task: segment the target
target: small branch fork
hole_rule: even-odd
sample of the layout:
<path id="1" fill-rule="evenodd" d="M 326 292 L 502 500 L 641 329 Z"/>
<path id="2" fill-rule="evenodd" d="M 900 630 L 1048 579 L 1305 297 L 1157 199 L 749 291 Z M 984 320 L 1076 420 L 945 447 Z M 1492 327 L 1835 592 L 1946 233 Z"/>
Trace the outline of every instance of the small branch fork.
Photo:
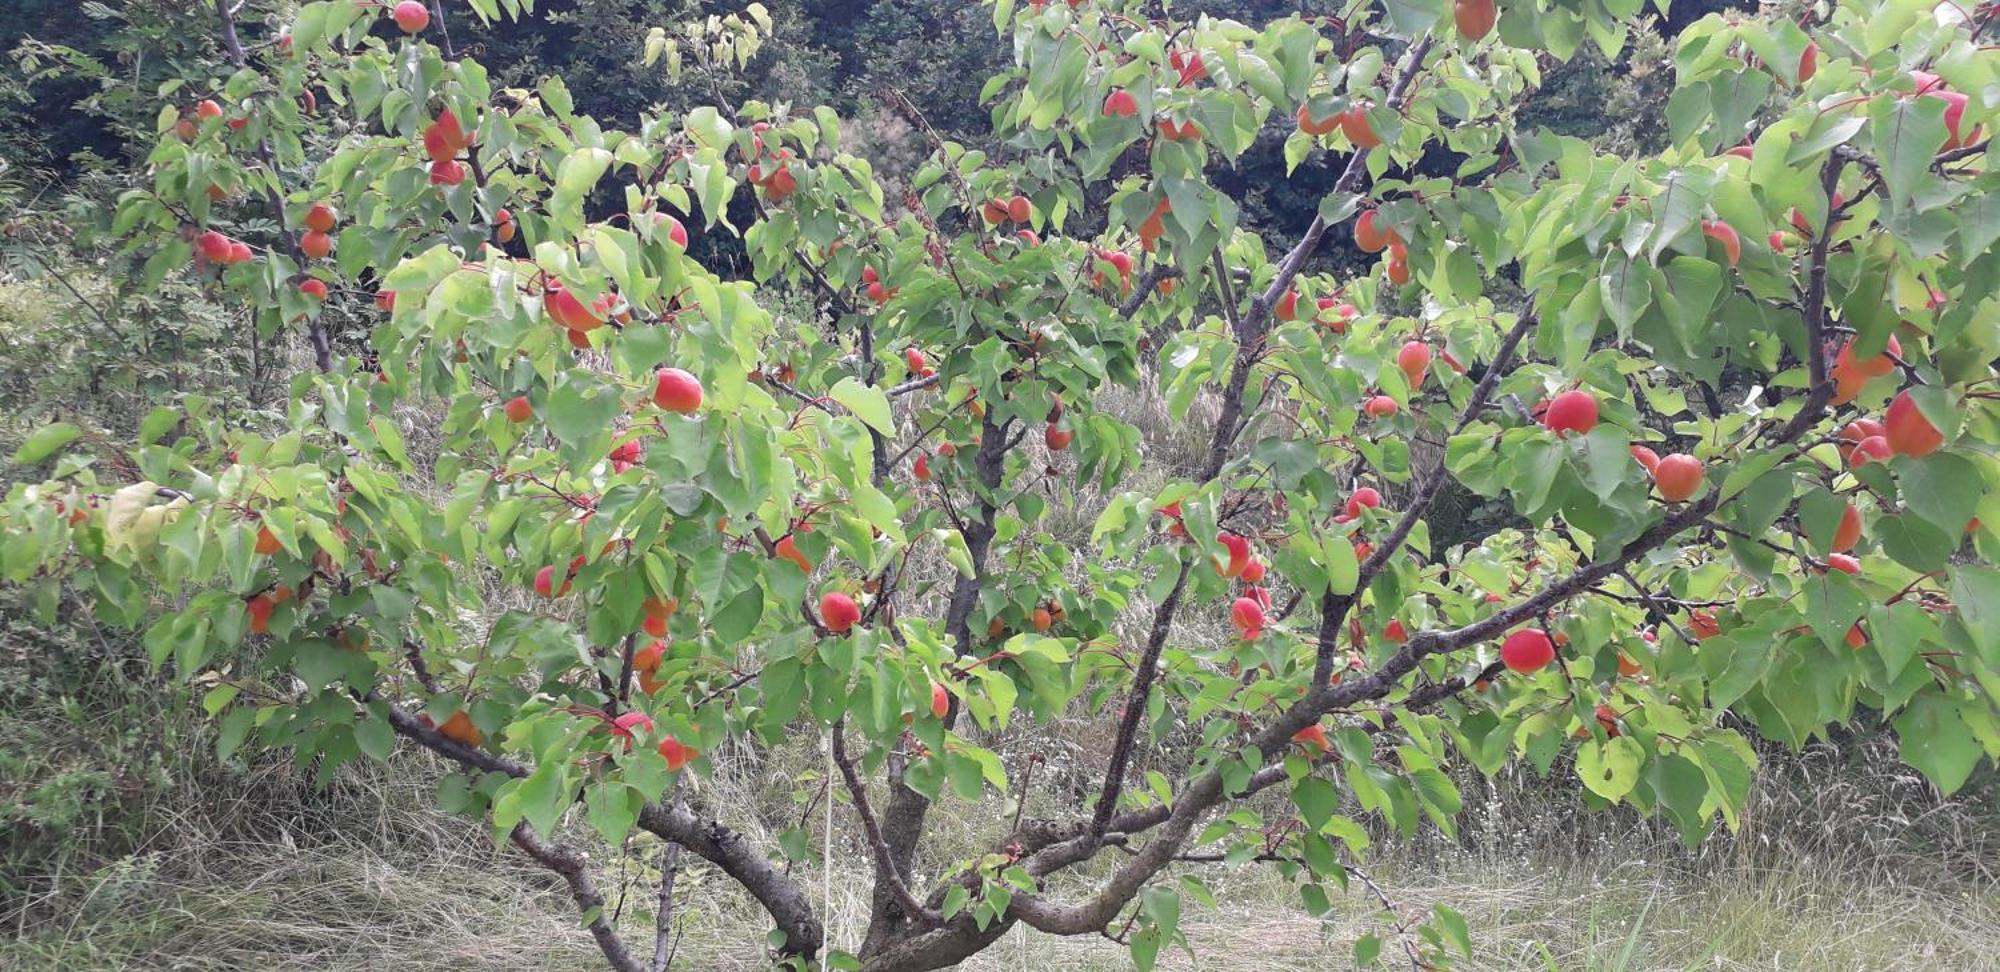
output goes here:
<path id="1" fill-rule="evenodd" d="M 278 228 L 280 241 L 298 267 L 303 269 L 308 261 L 300 248 L 297 234 L 287 223 L 284 204 L 276 185 L 281 182 L 280 171 L 268 139 L 260 139 L 256 147 L 259 158 L 270 174 L 273 185 L 266 185 L 264 194 Z M 240 70 L 247 67 L 248 58 L 237 31 L 236 16 L 241 4 L 232 5 L 226 0 L 215 0 L 214 8 L 219 18 L 223 45 L 232 63 Z M 331 340 L 322 316 L 309 315 L 308 332 L 316 366 L 321 373 L 332 370 Z"/>
<path id="2" fill-rule="evenodd" d="M 1248 422 L 1242 410 L 1249 380 L 1272 320 L 1270 311 L 1292 282 L 1331 225 L 1317 216 L 1303 237 L 1282 260 L 1278 276 L 1262 295 L 1253 297 L 1249 312 L 1238 317 L 1229 274 L 1219 249 L 1213 254 L 1214 278 L 1223 295 L 1223 308 L 1238 344 L 1236 359 L 1223 398 L 1201 483 L 1206 486 L 1221 477 L 1240 429 Z M 1158 659 L 1172 631 L 1193 562 L 1184 558 L 1172 589 L 1156 608 L 1149 636 L 1134 674 L 1106 769 L 1104 785 L 1092 815 L 1091 835 L 1101 839 L 1108 831 L 1156 675 Z M 1428 34 L 1411 46 L 1390 89 L 1389 104 L 1400 107 L 1432 41 Z M 1367 149 L 1353 153 L 1333 189 L 1335 193 L 1354 191 L 1366 169 Z M 1138 294 L 1138 299 L 1158 285 L 1149 270 Z"/>
<path id="3" fill-rule="evenodd" d="M 906 915 L 923 927 L 937 927 L 943 923 L 942 916 L 919 902 L 909 889 L 896 865 L 868 799 L 865 784 L 860 778 L 853 761 L 845 750 L 844 717 L 836 721 L 831 733 L 831 753 L 849 793 L 876 861 L 877 873 L 880 879 L 888 882 L 891 890 L 895 893 Z"/>
<path id="4" fill-rule="evenodd" d="M 737 833 L 719 823 L 698 818 L 678 799 L 671 804 L 649 803 L 640 808 L 638 827 L 696 854 L 721 869 L 756 898 L 786 937 L 782 950 L 787 956 L 817 954 L 824 940 L 823 929 L 803 888 L 783 873 L 759 850 Z M 445 737 L 403 709 L 370 696 L 371 714 L 376 703 L 395 733 L 468 768 L 522 779 L 533 774 L 525 765 Z M 582 912 L 602 905 L 602 898 L 591 885 L 579 859 L 543 841 L 530 830 L 525 831 L 528 843 L 522 843 L 523 828 L 517 828 L 511 839 L 526 853 L 567 880 Z M 634 959 L 609 927 L 591 929 L 608 961 L 620 972 L 640 972 L 644 968 Z M 576 878 L 567 869 L 576 864 Z"/>
<path id="5" fill-rule="evenodd" d="M 1349 864 L 1346 870 L 1360 880 L 1364 886 L 1394 920 L 1393 929 L 1415 972 L 1423 972 L 1427 967 L 1421 958 L 1416 945 L 1409 935 L 1410 922 L 1380 886 L 1362 868 Z"/>

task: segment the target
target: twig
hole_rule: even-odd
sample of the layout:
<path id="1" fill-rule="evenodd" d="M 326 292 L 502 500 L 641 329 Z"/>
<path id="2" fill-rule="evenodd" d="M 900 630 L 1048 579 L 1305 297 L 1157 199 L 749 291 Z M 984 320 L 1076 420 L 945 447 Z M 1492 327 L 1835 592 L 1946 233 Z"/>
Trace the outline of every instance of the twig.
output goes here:
<path id="1" fill-rule="evenodd" d="M 1408 923 L 1394 903 L 1373 879 L 1362 869 L 1349 863 L 1345 869 L 1359 879 L 1395 921 L 1394 928 L 1398 938 L 1416 972 L 1425 972 L 1425 967 L 1414 944 L 1410 939 L 1408 933 Z"/>
<path id="2" fill-rule="evenodd" d="M 1639 595 L 1646 605 L 1652 608 L 1661 618 L 1682 640 L 1684 644 L 1695 645 L 1697 640 L 1692 637 L 1674 620 L 1672 611 L 1666 609 L 1660 602 L 1659 598 L 1637 580 L 1627 568 L 1621 568 L 1618 573 Z"/>
<path id="3" fill-rule="evenodd" d="M 1330 680 L 1340 626 L 1360 594 L 1407 540 L 1419 519 L 1427 512 L 1448 476 L 1444 456 L 1441 455 L 1389 533 L 1360 566 L 1353 595 L 1335 595 L 1329 591 L 1322 599 L 1322 617 L 1315 659 L 1313 685 L 1324 685 Z M 1451 435 L 1462 433 L 1481 412 L 1502 374 L 1510 364 L 1521 342 L 1537 322 L 1537 314 L 1529 312 L 1523 314 L 1506 336 L 1461 413 Z"/>
<path id="4" fill-rule="evenodd" d="M 240 70 L 247 68 L 247 55 L 238 35 L 235 18 L 238 7 L 232 7 L 224 0 L 215 0 L 214 7 L 220 19 L 224 46 L 233 64 Z M 303 269 L 307 262 L 296 235 L 287 222 L 283 202 L 275 187 L 265 186 L 265 196 L 279 229 L 280 241 L 291 254 L 296 265 Z M 314 351 L 316 367 L 322 372 L 332 371 L 332 363 L 330 337 L 320 314 L 308 317 L 308 335 Z M 272 175 L 273 183 L 281 183 L 281 174 L 268 139 L 260 139 L 257 144 L 258 156 Z"/>
<path id="5" fill-rule="evenodd" d="M 1157 265 L 1142 274 L 1134 293 L 1118 306 L 1117 310 L 1121 317 L 1130 318 L 1138 311 L 1148 297 L 1158 289 L 1159 285 L 1165 281 L 1182 276 L 1182 272 L 1176 268 L 1164 265 Z"/>
<path id="6" fill-rule="evenodd" d="M 926 907 L 912 894 L 899 871 L 891 851 L 883 837 L 879 823 L 867 799 L 865 787 L 844 748 L 844 716 L 833 724 L 830 740 L 832 756 L 850 793 L 858 817 L 875 858 L 878 880 L 885 883 L 895 894 L 907 917 L 925 927 L 937 927 L 943 923 L 942 915 Z"/>

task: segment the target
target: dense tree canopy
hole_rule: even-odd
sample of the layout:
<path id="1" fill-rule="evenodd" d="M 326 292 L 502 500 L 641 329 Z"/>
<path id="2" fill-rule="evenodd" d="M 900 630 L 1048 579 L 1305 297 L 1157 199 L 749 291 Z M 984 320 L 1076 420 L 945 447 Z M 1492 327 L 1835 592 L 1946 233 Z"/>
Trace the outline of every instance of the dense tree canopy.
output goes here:
<path id="1" fill-rule="evenodd" d="M 1270 861 L 1318 914 L 1369 845 L 1360 818 L 1451 831 L 1461 800 L 1446 766 L 1570 761 L 1594 803 L 1662 815 L 1691 843 L 1738 819 L 1756 763 L 1746 733 L 1796 746 L 1867 709 L 1894 721 L 1905 759 L 1948 793 L 2000 750 L 2000 533 L 2000 302 L 1988 119 L 2000 104 L 2000 58 L 1980 43 L 1992 17 L 1913 0 L 1846 0 L 1798 21 L 1710 14 L 1678 34 L 1661 144 L 1610 150 L 1519 117 L 1555 60 L 1625 49 L 1639 3 L 1394 0 L 1326 15 L 1174 19 L 1138 2 L 993 2 L 979 12 L 1004 57 L 980 92 L 992 141 L 970 147 L 905 102 L 923 157 L 892 178 L 849 150 L 839 111 L 757 98 L 735 78 L 778 27 L 760 5 L 652 32 L 637 54 L 716 103 L 641 110 L 622 128 L 585 115 L 561 76 L 510 88 L 451 45 L 451 28 L 530 15 L 517 0 L 313 2 L 268 25 L 263 2 L 203 6 L 214 43 L 160 87 L 153 148 L 115 215 L 140 290 L 192 278 L 250 309 L 256 340 L 309 348 L 278 415 L 243 415 L 194 397 L 153 409 L 133 442 L 51 423 L 13 458 L 47 469 L 0 505 L 1 570 L 52 614 L 70 597 L 144 633 L 154 663 L 210 689 L 225 745 L 289 748 L 323 775 L 411 741 L 459 765 L 440 797 L 565 877 L 611 965 L 641 968 L 610 923 L 584 860 L 552 836 L 572 810 L 613 841 L 637 829 L 683 846 L 740 882 L 770 911 L 777 960 L 865 969 L 934 969 L 978 952 L 1019 922 L 1051 935 L 1115 934 L 1142 968 L 1177 938 L 1184 860 Z M 809 892 L 780 865 L 809 847 L 755 846 L 675 785 L 720 745 L 824 734 L 874 868 L 866 939 L 829 944 Z M 1079 708 L 1112 714 L 1116 734 L 1075 818 L 1010 820 L 1004 797 L 1030 773 L 981 744 L 994 729 Z M 1297 238 L 1265 238 L 1247 224 L 1236 162 L 1271 134 L 1313 216 Z M 913 869 L 932 806 L 950 792 L 1006 836 L 939 875 Z M 1507 506 L 1518 525 L 1470 545 L 1433 538 L 1427 516 L 1448 483 Z M 1411 961 L 1441 964 L 1472 949 L 1462 918 L 1442 908 L 1419 928 L 1384 929 Z M 1156 383 L 1173 410 L 1169 428 L 1144 430 L 1099 407 L 1108 390 Z M 1134 756 L 1178 730 L 1199 740 L 1176 775 L 1132 772 Z M 1135 475 L 1180 432 L 1201 444 L 1164 485 Z M 1353 272 L 1309 262 L 1333 238 L 1376 256 Z M 704 240 L 741 239 L 742 273 L 703 264 Z M 1057 516 L 1093 523 L 1082 549 L 1050 536 Z"/>

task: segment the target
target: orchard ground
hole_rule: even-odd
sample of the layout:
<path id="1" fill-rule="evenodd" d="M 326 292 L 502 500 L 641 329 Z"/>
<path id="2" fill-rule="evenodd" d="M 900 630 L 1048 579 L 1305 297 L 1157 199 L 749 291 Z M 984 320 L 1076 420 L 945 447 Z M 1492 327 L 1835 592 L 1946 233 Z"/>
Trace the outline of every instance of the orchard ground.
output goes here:
<path id="1" fill-rule="evenodd" d="M 1485 947 L 1471 969 L 1991 969 L 2000 953 L 2000 853 L 1990 789 L 1936 804 L 1885 744 L 1854 741 L 1767 763 L 1744 833 L 1691 852 L 1626 811 L 1579 817 L 1569 781 L 1501 780 L 1483 801 L 1469 788 L 1466 840 L 1384 848 L 1373 877 L 1405 909 L 1443 902 L 1462 912 Z M 436 811 L 425 774 L 352 767 L 328 793 L 313 794 L 278 767 L 237 777 L 208 765 L 206 774 L 148 804 L 138 848 L 106 861 L 80 841 L 54 884 L 9 897 L 7 907 L 65 914 L 0 942 L 0 967 L 25 972 L 85 969 L 216 969 L 589 970 L 602 961 L 559 883 L 515 854 L 496 853 L 461 820 Z M 1364 893 L 1335 898 L 1338 913 L 1324 924 L 1299 912 L 1283 882 L 1254 867 L 1207 867 L 1222 907 L 1192 906 L 1183 920 L 1196 954 L 1163 953 L 1163 969 L 1318 969 L 1344 966 L 1353 939 L 1379 929 Z M 765 922 L 753 903 L 719 876 L 697 868 L 682 877 L 692 886 L 675 969 L 760 969 Z M 981 970 L 1116 970 L 1130 967 L 1125 950 L 1101 940 L 1054 939 L 1021 930 L 964 967 Z M 767 825 L 787 826 L 789 773 L 810 768 L 816 754 L 803 743 L 776 755 L 791 767 L 732 759 L 708 788 L 719 803 L 756 802 Z M 633 935 L 650 928 L 651 896 L 638 866 L 658 852 L 649 842 L 626 870 L 624 917 Z M 0 748 L 13 753 L 62 722 L 46 710 L 0 721 Z M 831 924 L 839 935 L 857 935 L 867 907 L 863 888 L 849 881 L 835 885 Z M 855 855 L 851 820 L 839 819 L 842 875 L 867 865 Z M 56 744 L 42 751 L 65 763 L 90 756 Z M 11 937 L 26 917 L 17 910 L 6 923 Z M 610 863 L 609 848 L 592 847 L 595 861 Z"/>

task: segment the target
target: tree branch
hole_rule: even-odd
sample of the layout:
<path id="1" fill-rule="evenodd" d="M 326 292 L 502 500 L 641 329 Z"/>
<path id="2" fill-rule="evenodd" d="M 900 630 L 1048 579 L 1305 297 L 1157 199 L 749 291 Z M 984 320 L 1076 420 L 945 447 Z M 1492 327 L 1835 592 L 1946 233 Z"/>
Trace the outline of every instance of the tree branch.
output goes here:
<path id="1" fill-rule="evenodd" d="M 1230 274 L 1219 249 L 1212 254 L 1217 284 L 1223 295 L 1224 310 L 1237 343 L 1237 357 L 1226 387 L 1201 482 L 1208 484 L 1220 477 L 1243 420 L 1243 401 L 1256 359 L 1254 351 L 1263 344 L 1272 317 L 1270 312 L 1331 224 L 1317 216 L 1306 234 L 1282 261 L 1278 277 L 1262 296 L 1254 298 L 1248 313 L 1238 317 L 1228 280 Z M 1127 698 L 1088 836 L 1078 838 L 1079 852 L 1089 857 L 1108 832 L 1139 725 L 1148 702 L 1158 660 L 1178 610 L 1191 565 L 1184 559 L 1174 587 L 1156 610 L 1153 626 Z M 1427 35 L 1412 46 L 1392 86 L 1389 103 L 1399 105 L 1432 40 Z M 1334 192 L 1351 191 L 1365 170 L 1366 150 L 1356 152 L 1335 184 Z"/>
<path id="2" fill-rule="evenodd" d="M 1472 624 L 1447 632 L 1420 632 L 1371 674 L 1334 685 L 1321 683 L 1250 739 L 1247 748 L 1268 758 L 1283 751 L 1289 738 L 1333 709 L 1387 696 L 1423 659 L 1491 638 L 1522 622 L 1539 616 L 1559 601 L 1586 588 L 1708 516 L 1720 495 L 1713 492 L 1648 530 L 1613 558 L 1583 567 L 1518 604 Z M 1176 803 L 1156 837 L 1115 872 L 1096 894 L 1077 904 L 1062 904 L 1034 894 L 1016 895 L 1009 913 L 1043 932 L 1068 935 L 1087 933 L 1111 920 L 1119 908 L 1178 853 L 1204 812 L 1226 797 L 1221 770 L 1217 767 L 1200 776 Z M 1060 864 L 1072 841 L 1041 852 Z"/>
<path id="3" fill-rule="evenodd" d="M 823 942 L 823 930 L 803 889 L 778 870 L 762 853 L 739 834 L 717 822 L 701 820 L 683 806 L 666 807 L 656 802 L 643 805 L 638 820 L 639 826 L 661 838 L 678 843 L 721 869 L 757 898 L 785 936 L 784 954 L 808 956 L 817 954 Z M 455 741 L 425 726 L 402 708 L 387 705 L 387 718 L 396 733 L 464 766 L 522 779 L 532 774 L 528 766 Z"/>
<path id="4" fill-rule="evenodd" d="M 1805 331 L 1805 355 L 1810 381 L 1807 399 L 1790 422 L 1778 430 L 1775 441 L 1784 442 L 1794 440 L 1818 420 L 1834 391 L 1828 376 L 1824 343 L 1827 310 L 1826 305 L 1828 260 L 1835 221 L 1832 209 L 1813 238 L 1810 253 L 1806 288 L 1801 298 Z M 1826 198 L 1832 200 L 1846 157 L 1841 151 L 1831 153 L 1821 172 L 1821 188 Z"/>
<path id="5" fill-rule="evenodd" d="M 666 972 L 671 963 L 678 937 L 673 930 L 675 885 L 684 846 L 676 842 L 667 841 L 662 857 L 660 890 L 655 920 L 655 938 L 651 972 Z M 679 807 L 681 779 L 677 777 L 670 785 L 666 799 Z"/>
<path id="6" fill-rule="evenodd" d="M 237 8 L 228 4 L 227 0 L 215 0 L 214 7 L 220 20 L 224 46 L 232 63 L 239 70 L 247 68 L 247 55 L 238 35 L 235 19 Z M 274 186 L 265 186 L 264 194 L 279 230 L 280 241 L 291 255 L 296 266 L 303 270 L 307 262 L 294 231 L 287 222 L 283 201 Z M 318 371 L 327 372 L 332 368 L 331 342 L 322 316 L 314 314 L 308 316 L 308 333 Z M 270 174 L 274 184 L 280 182 L 280 172 L 268 140 L 260 138 L 257 144 L 258 156 Z"/>
<path id="7" fill-rule="evenodd" d="M 1353 594 L 1336 595 L 1329 591 L 1322 600 L 1322 618 L 1316 653 L 1313 686 L 1326 684 L 1331 678 L 1339 629 L 1348 612 L 1376 575 L 1400 549 L 1435 499 L 1444 481 L 1449 478 L 1444 455 L 1440 457 L 1387 536 L 1360 566 Z M 1531 311 L 1523 314 L 1504 338 L 1461 413 L 1451 435 L 1462 433 L 1482 411 L 1525 336 L 1536 325 L 1537 315 Z"/>
<path id="8" fill-rule="evenodd" d="M 1138 727 L 1148 706 L 1150 691 L 1157 674 L 1158 660 L 1169 634 L 1190 574 L 1193 558 L 1183 557 L 1174 585 L 1157 609 L 1145 649 L 1134 673 L 1133 682 L 1127 694 L 1117 733 L 1105 773 L 1104 784 L 1092 818 L 1091 835 L 1101 837 L 1107 832 L 1120 792 Z"/>
<path id="9" fill-rule="evenodd" d="M 844 716 L 832 726 L 830 741 L 832 756 L 848 789 L 875 860 L 877 883 L 885 883 L 896 896 L 905 916 L 925 927 L 936 927 L 942 923 L 942 917 L 916 900 L 898 870 L 866 795 L 866 789 L 845 749 L 844 736 Z"/>
<path id="10" fill-rule="evenodd" d="M 1159 285 L 1165 281 L 1183 276 L 1179 269 L 1165 265 L 1156 265 L 1143 273 L 1135 288 L 1135 292 L 1117 307 L 1120 316 L 1128 319 L 1134 316 L 1151 294 L 1157 291 Z"/>
<path id="11" fill-rule="evenodd" d="M 1009 424 L 995 418 L 996 409 L 988 409 L 982 417 L 980 445 L 973 455 L 975 474 L 980 487 L 978 514 L 958 522 L 973 569 L 971 577 L 960 576 L 953 585 L 946 609 L 945 627 L 959 656 L 971 653 L 975 646 L 970 620 L 987 577 L 986 559 L 996 532 L 997 505 L 992 497 L 1004 476 L 1006 454 L 1019 440 L 1009 441 Z M 930 803 L 922 794 L 902 784 L 897 761 L 891 757 L 891 792 L 880 824 L 896 877 L 906 883 Z M 873 890 L 870 921 L 861 952 L 876 955 L 908 926 L 900 898 L 886 882 L 878 879 Z M 950 701 L 944 721 L 949 730 L 962 710 L 955 695 Z"/>
<path id="12" fill-rule="evenodd" d="M 646 972 L 646 968 L 634 958 L 604 917 L 604 898 L 596 889 L 581 854 L 565 846 L 544 841 L 525 823 L 517 825 L 511 833 L 512 842 L 541 865 L 563 877 L 580 912 L 590 917 L 586 925 L 607 961 L 616 972 Z"/>

